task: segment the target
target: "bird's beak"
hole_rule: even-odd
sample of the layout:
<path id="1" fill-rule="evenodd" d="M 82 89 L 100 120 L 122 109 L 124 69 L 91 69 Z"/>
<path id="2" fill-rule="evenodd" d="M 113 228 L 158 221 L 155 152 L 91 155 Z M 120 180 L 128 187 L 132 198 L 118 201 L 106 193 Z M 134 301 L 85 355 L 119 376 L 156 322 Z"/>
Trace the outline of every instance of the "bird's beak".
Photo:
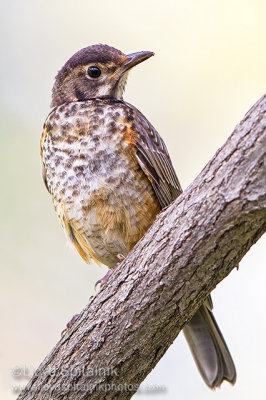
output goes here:
<path id="1" fill-rule="evenodd" d="M 138 52 L 127 55 L 128 60 L 124 63 L 123 64 L 123 68 L 124 72 L 130 69 L 140 63 L 146 60 L 152 56 L 154 55 L 154 53 L 149 51 L 141 51 L 143 52 Z"/>

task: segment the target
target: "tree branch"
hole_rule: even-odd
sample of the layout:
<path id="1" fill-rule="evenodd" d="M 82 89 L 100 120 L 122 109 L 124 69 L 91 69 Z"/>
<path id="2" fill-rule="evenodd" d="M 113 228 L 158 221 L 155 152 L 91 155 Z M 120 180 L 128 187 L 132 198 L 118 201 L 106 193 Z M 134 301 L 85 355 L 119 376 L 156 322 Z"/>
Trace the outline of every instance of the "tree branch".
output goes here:
<path id="1" fill-rule="evenodd" d="M 249 249 L 266 230 L 266 175 L 265 160 L 266 138 L 266 94 L 252 108 L 238 125 L 227 141 L 195 180 L 174 203 L 160 213 L 153 225 L 128 256 L 114 272 L 99 293 L 91 299 L 69 332 L 66 333 L 40 366 L 18 399 L 50 399 L 91 399 L 131 399 L 138 386 L 155 366 L 188 320 L 195 312 L 210 291 L 237 266 Z"/>

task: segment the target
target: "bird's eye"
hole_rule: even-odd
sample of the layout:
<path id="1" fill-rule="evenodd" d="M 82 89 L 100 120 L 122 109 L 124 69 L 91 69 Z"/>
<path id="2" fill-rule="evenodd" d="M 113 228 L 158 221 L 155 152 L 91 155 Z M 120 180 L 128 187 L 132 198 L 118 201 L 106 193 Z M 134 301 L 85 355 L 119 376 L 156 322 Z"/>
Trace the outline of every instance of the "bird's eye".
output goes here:
<path id="1" fill-rule="evenodd" d="M 96 66 L 90 66 L 87 71 L 89 76 L 92 78 L 98 78 L 101 74 L 101 72 L 100 68 L 99 68 Z"/>

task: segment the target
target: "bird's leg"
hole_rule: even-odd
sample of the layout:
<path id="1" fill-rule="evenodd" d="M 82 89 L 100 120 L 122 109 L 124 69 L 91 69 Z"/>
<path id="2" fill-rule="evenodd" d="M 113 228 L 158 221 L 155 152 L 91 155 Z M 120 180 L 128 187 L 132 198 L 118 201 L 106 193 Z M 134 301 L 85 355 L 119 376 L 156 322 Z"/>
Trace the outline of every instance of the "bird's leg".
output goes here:
<path id="1" fill-rule="evenodd" d="M 68 332 L 76 320 L 78 318 L 79 314 L 75 314 L 71 319 L 66 325 L 66 328 L 61 332 L 61 336 L 63 336 L 64 335 L 67 330 Z"/>
<path id="2" fill-rule="evenodd" d="M 119 253 L 118 255 L 117 253 L 117 257 L 120 261 L 116 263 L 114 267 L 110 268 L 103 278 L 99 280 L 95 283 L 95 290 L 96 292 L 98 285 L 101 288 L 108 280 L 110 276 L 121 262 L 125 259 L 125 256 L 123 254 Z"/>
<path id="3" fill-rule="evenodd" d="M 61 336 L 62 336 L 67 332 L 70 330 L 74 323 L 76 321 L 80 314 L 75 314 L 66 325 L 66 328 L 61 332 Z M 91 296 L 90 299 L 91 300 L 94 296 Z"/>

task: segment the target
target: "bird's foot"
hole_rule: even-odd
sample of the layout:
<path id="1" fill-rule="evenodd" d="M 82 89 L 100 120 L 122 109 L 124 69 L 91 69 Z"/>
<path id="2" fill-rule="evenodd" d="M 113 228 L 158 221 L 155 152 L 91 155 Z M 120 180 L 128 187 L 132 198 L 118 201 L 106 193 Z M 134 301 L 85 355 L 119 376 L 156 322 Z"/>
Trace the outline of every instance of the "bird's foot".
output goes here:
<path id="1" fill-rule="evenodd" d="M 109 269 L 105 276 L 101 279 L 96 282 L 95 285 L 95 292 L 97 289 L 99 285 L 99 288 L 102 288 L 103 286 L 108 280 L 110 276 L 121 262 L 125 259 L 125 256 L 123 254 L 119 253 L 118 255 L 117 253 L 117 258 L 120 260 L 113 268 Z"/>
<path id="2" fill-rule="evenodd" d="M 81 314 L 75 314 L 71 319 L 66 325 L 66 327 L 61 333 L 61 337 L 67 332 L 69 331 L 79 316 Z M 94 297 L 94 295 L 92 295 L 89 300 L 92 300 Z"/>
<path id="3" fill-rule="evenodd" d="M 67 324 L 65 329 L 61 332 L 61 336 L 63 336 L 66 332 L 70 330 L 77 318 L 78 318 L 79 314 L 75 314 Z"/>
<path id="4" fill-rule="evenodd" d="M 94 287 L 95 289 L 96 292 L 98 287 L 100 288 L 107 282 L 110 275 L 112 274 L 113 270 L 115 267 L 113 268 L 108 270 L 108 271 L 103 278 L 102 278 L 96 282 Z"/>

